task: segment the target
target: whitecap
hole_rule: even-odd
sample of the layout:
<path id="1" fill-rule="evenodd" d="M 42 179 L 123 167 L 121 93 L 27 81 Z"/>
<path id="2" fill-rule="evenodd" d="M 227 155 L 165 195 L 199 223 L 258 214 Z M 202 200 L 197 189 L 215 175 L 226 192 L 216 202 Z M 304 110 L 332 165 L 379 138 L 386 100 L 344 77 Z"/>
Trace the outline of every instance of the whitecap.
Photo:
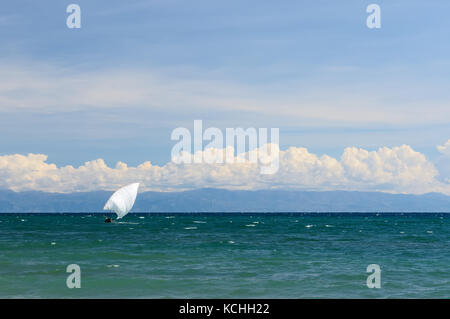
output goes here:
<path id="1" fill-rule="evenodd" d="M 56 242 L 51 242 L 51 245 L 56 245 Z"/>
<path id="2" fill-rule="evenodd" d="M 332 225 L 327 225 L 329 224 L 325 225 L 325 227 L 330 228 L 331 227 L 335 227 Z"/>
<path id="3" fill-rule="evenodd" d="M 310 228 L 314 226 L 315 225 L 307 225 L 304 227 L 309 228 Z"/>
<path id="4" fill-rule="evenodd" d="M 228 243 L 232 244 L 236 243 L 233 241 L 228 241 Z"/>
<path id="5" fill-rule="evenodd" d="M 253 224 L 249 224 L 244 226 L 248 227 L 254 227 L 257 225 Z"/>
<path id="6" fill-rule="evenodd" d="M 185 227 L 184 229 L 189 230 L 193 230 L 198 228 L 196 227 Z"/>
<path id="7" fill-rule="evenodd" d="M 201 224 L 205 224 L 208 222 L 202 221 L 193 221 L 193 223 Z"/>
<path id="8" fill-rule="evenodd" d="M 434 232 L 432 231 L 427 231 L 427 233 L 432 234 Z"/>
<path id="9" fill-rule="evenodd" d="M 146 218 L 142 216 L 138 217 L 141 219 L 145 219 Z"/>

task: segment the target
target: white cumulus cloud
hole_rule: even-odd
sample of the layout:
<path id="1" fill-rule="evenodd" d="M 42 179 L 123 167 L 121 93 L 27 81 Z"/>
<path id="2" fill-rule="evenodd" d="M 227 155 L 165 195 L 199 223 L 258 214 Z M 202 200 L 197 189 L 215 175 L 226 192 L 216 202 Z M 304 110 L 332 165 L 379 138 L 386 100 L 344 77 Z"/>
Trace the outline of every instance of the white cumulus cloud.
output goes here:
<path id="1" fill-rule="evenodd" d="M 441 146 L 437 146 L 438 151 L 442 153 L 442 154 L 449 155 L 450 155 L 450 138 L 445 144 Z"/>
<path id="2" fill-rule="evenodd" d="M 450 139 L 443 145 L 437 146 L 438 151 L 441 153 L 441 156 L 437 159 L 436 164 L 440 174 L 439 175 L 439 180 L 449 183 L 450 183 Z"/>
<path id="3" fill-rule="evenodd" d="M 340 159 L 325 155 L 320 156 L 310 153 L 306 148 L 294 147 L 279 151 L 279 170 L 274 175 L 261 175 L 259 165 L 252 162 L 215 164 L 200 163 L 192 164 L 177 164 L 170 162 L 162 166 L 153 165 L 149 160 L 135 167 L 129 167 L 126 163 L 118 162 L 115 167 L 110 167 L 101 159 L 90 161 L 79 167 L 67 166 L 59 167 L 47 161 L 47 156 L 42 154 L 14 155 L 0 156 L 0 187 L 16 191 L 35 190 L 54 192 L 72 192 L 102 190 L 113 190 L 127 183 L 140 182 L 143 190 L 163 191 L 184 190 L 205 187 L 211 187 L 231 189 L 272 189 L 345 190 L 380 191 L 399 193 L 414 193 L 441 192 L 450 195 L 450 183 L 437 179 L 439 173 L 435 166 L 422 154 L 413 150 L 410 146 L 404 145 L 392 148 L 384 147 L 374 151 L 351 147 L 345 149 Z M 211 150 L 205 150 L 205 156 L 211 156 Z"/>

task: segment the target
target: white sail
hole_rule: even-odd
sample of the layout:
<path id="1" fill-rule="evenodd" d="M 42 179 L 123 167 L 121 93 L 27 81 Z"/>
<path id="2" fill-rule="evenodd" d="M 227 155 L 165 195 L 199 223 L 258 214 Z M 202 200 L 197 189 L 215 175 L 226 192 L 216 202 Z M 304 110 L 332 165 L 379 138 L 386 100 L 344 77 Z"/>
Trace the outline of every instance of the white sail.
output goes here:
<path id="1" fill-rule="evenodd" d="M 116 191 L 109 199 L 104 206 L 103 210 L 108 210 L 113 211 L 118 215 L 117 219 L 123 218 L 132 208 L 136 199 L 137 194 L 139 186 L 139 183 L 134 183 L 123 187 Z"/>

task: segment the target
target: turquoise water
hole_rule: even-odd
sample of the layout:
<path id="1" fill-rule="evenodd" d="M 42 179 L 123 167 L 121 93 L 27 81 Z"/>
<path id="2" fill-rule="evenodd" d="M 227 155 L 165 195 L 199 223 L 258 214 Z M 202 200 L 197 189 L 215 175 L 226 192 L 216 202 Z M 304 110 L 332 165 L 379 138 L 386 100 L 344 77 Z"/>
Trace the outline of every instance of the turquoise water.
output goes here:
<path id="1" fill-rule="evenodd" d="M 121 223 L 105 224 L 102 214 L 0 214 L 0 297 L 63 298 L 450 298 L 450 214 L 375 215 L 333 214 L 307 215 L 249 214 L 177 214 L 169 215 L 147 214 L 129 214 Z M 66 266 L 77 263 L 81 268 L 81 289 L 69 289 L 66 285 Z M 369 264 L 378 264 L 381 268 L 381 289 L 369 289 L 366 285 L 366 269 Z"/>

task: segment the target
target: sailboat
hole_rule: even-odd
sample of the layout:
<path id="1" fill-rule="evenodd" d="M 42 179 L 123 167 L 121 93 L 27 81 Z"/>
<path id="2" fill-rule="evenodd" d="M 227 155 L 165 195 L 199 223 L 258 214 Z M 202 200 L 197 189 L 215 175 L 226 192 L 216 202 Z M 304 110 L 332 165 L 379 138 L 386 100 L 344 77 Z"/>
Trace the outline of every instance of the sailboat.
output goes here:
<path id="1" fill-rule="evenodd" d="M 114 211 L 117 215 L 117 219 L 123 218 L 132 208 L 135 202 L 139 187 L 139 183 L 134 183 L 123 187 L 117 190 L 108 200 L 105 204 L 103 210 Z M 111 218 L 106 218 L 105 223 L 109 223 L 113 221 Z"/>

